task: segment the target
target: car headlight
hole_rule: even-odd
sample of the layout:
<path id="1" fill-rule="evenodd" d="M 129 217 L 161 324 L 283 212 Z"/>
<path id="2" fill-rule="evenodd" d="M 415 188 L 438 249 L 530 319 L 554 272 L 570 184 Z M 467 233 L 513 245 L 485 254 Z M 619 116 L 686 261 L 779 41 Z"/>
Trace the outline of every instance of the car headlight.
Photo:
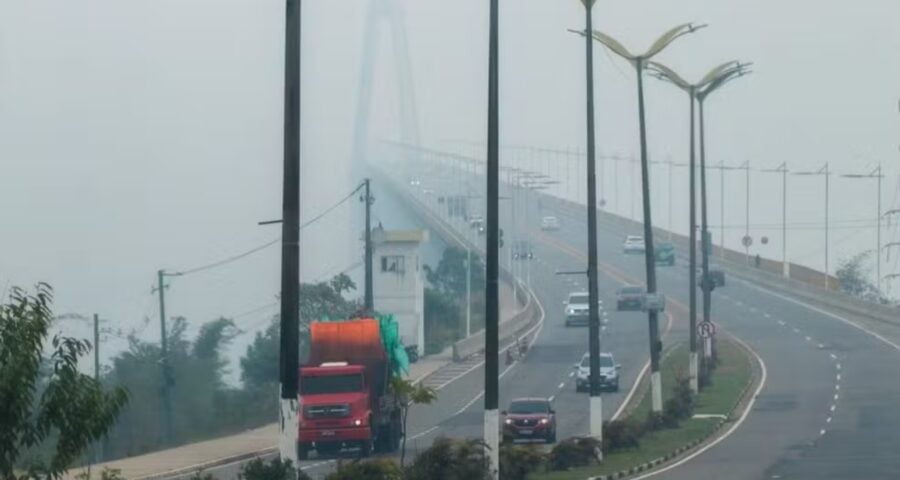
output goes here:
<path id="1" fill-rule="evenodd" d="M 570 307 L 566 309 L 566 314 L 572 315 L 573 313 L 574 315 L 574 309 Z"/>
<path id="2" fill-rule="evenodd" d="M 549 423 L 549 420 L 546 418 L 542 418 L 540 421 L 541 424 L 545 424 Z"/>
<path id="3" fill-rule="evenodd" d="M 512 424 L 512 420 L 508 418 L 506 419 L 505 420 L 505 424 L 510 425 Z"/>

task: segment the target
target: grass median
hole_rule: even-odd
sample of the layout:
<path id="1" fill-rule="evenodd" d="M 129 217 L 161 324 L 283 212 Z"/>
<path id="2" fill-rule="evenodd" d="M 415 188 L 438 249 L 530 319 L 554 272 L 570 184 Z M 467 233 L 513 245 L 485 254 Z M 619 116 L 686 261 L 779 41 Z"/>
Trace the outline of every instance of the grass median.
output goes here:
<path id="1" fill-rule="evenodd" d="M 716 418 L 690 418 L 679 421 L 679 427 L 649 431 L 640 437 L 638 447 L 607 453 L 602 464 L 562 471 L 547 472 L 531 474 L 528 478 L 532 480 L 582 480 L 591 476 L 612 474 L 621 471 L 625 471 L 673 453 L 681 447 L 706 438 L 716 430 L 722 419 Z M 750 355 L 732 340 L 722 337 L 718 343 L 719 364 L 712 376 L 712 382 L 695 397 L 694 415 L 729 415 L 742 398 L 753 380 L 753 365 Z M 686 345 L 679 345 L 668 352 L 661 364 L 664 401 L 673 397 L 678 378 L 686 378 L 688 370 L 688 350 Z M 640 395 L 632 400 L 633 405 L 626 408 L 625 422 L 643 422 L 651 410 L 651 401 L 649 390 L 649 382 L 645 382 Z"/>

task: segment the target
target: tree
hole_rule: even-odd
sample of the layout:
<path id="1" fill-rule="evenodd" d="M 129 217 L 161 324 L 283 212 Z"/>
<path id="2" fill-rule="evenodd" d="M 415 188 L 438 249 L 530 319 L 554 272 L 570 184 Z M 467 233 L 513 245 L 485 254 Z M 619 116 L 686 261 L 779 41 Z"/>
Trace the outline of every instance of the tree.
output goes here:
<path id="1" fill-rule="evenodd" d="M 278 458 L 273 459 L 268 463 L 260 458 L 255 458 L 243 466 L 238 476 L 239 480 L 311 480 L 309 476 L 302 471 L 294 468 L 290 461 L 283 461 Z"/>
<path id="2" fill-rule="evenodd" d="M 426 288 L 424 294 L 424 318 L 428 320 L 425 323 L 425 354 L 431 354 L 440 353 L 448 343 L 452 342 L 463 336 L 462 331 L 461 319 L 463 318 L 460 306 L 453 298 L 433 288 Z"/>
<path id="3" fill-rule="evenodd" d="M 868 279 L 870 275 L 870 268 L 867 264 L 872 252 L 867 251 L 858 254 L 841 263 L 835 273 L 838 280 L 841 291 L 855 297 L 870 301 L 884 303 L 886 300 L 880 295 L 876 286 L 871 283 Z"/>
<path id="4" fill-rule="evenodd" d="M 379 459 L 363 462 L 354 462 L 346 464 L 340 464 L 335 472 L 328 474 L 324 480 L 403 480 L 405 477 L 402 468 L 391 460 L 387 459 Z"/>
<path id="5" fill-rule="evenodd" d="M 455 298 L 460 298 L 466 294 L 466 265 L 467 255 L 466 250 L 455 247 L 448 247 L 444 251 L 437 267 L 433 269 L 429 266 L 424 266 L 427 281 L 439 291 Z M 471 292 L 483 292 L 485 283 L 484 267 L 479 256 L 472 252 L 471 257 L 472 264 L 470 271 L 470 286 Z"/>
<path id="6" fill-rule="evenodd" d="M 38 284 L 34 295 L 27 294 L 23 289 L 13 288 L 8 304 L 0 305 L 0 403 L 3 407 L 0 411 L 0 477 L 7 479 L 19 478 L 14 469 L 24 450 L 37 447 L 53 438 L 48 461 L 29 466 L 29 476 L 59 477 L 74 463 L 90 444 L 103 437 L 129 399 L 126 391 L 118 386 L 107 391 L 94 379 L 79 372 L 77 368 L 78 359 L 88 354 L 92 346 L 86 341 L 57 336 L 52 339 L 52 349 L 48 359 L 43 354 L 52 318 L 52 289 L 47 284 Z"/>
<path id="7" fill-rule="evenodd" d="M 486 451 L 487 447 L 481 439 L 453 440 L 441 437 L 434 441 L 431 447 L 420 453 L 406 470 L 407 480 L 487 480 L 492 478 Z"/>
<path id="8" fill-rule="evenodd" d="M 432 403 L 437 397 L 435 390 L 420 383 L 415 384 L 408 380 L 401 377 L 392 377 L 390 383 L 390 387 L 401 407 L 402 419 L 402 434 L 401 457 L 400 464 L 404 465 L 406 449 L 407 433 L 407 423 L 409 410 L 412 405 L 420 405 Z"/>

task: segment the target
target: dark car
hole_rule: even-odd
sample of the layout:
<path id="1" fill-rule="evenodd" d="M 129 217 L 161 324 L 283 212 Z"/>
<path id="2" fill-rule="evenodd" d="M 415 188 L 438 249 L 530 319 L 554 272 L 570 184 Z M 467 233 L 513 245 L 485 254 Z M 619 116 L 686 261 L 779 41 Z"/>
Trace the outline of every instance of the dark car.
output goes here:
<path id="1" fill-rule="evenodd" d="M 675 252 L 674 245 L 670 243 L 664 242 L 656 245 L 654 252 L 657 265 L 658 264 L 673 266 L 675 265 Z"/>
<path id="2" fill-rule="evenodd" d="M 632 286 L 625 286 L 618 290 L 616 297 L 616 302 L 617 310 L 640 310 L 643 308 L 645 292 L 642 287 Z"/>
<path id="3" fill-rule="evenodd" d="M 504 416 L 502 430 L 502 437 L 504 442 L 510 442 L 517 439 L 541 439 L 549 443 L 556 443 L 556 420 L 555 413 L 549 400 L 542 398 L 519 398 L 511 401 L 508 410 L 501 412 Z"/>

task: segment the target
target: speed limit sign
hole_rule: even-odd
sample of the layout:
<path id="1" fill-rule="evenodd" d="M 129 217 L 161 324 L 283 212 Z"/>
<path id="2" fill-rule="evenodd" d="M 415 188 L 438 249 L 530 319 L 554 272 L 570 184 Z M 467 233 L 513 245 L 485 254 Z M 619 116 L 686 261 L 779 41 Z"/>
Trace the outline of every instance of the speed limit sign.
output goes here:
<path id="1" fill-rule="evenodd" d="M 698 329 L 700 337 L 704 338 L 708 338 L 716 335 L 716 329 L 715 325 L 711 322 L 702 322 L 698 324 Z"/>

